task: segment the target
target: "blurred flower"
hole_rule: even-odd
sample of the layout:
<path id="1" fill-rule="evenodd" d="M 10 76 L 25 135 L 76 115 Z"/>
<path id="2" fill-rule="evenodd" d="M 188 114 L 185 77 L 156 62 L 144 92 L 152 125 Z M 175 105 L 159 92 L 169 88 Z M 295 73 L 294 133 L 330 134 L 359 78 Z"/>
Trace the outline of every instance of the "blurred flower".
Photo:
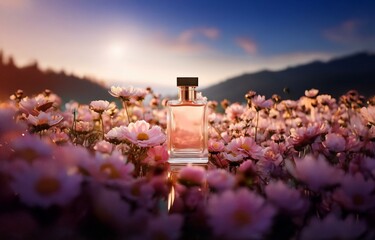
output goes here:
<path id="1" fill-rule="evenodd" d="M 341 185 L 333 194 L 332 198 L 345 208 L 350 210 L 359 211 L 365 211 L 370 209 L 375 206 L 375 194 L 374 196 L 375 184 L 372 180 L 365 181 L 362 174 L 358 173 L 353 176 L 348 174 L 344 176 L 341 180 Z"/>
<path id="2" fill-rule="evenodd" d="M 210 187 L 216 191 L 224 191 L 230 189 L 232 189 L 235 185 L 236 181 L 234 176 L 225 170 L 223 169 L 215 169 L 207 172 L 207 182 Z"/>
<path id="3" fill-rule="evenodd" d="M 206 172 L 204 168 L 203 167 L 195 166 L 187 166 L 183 168 L 180 171 L 178 175 L 178 179 L 181 184 L 188 186 L 201 186 L 204 182 L 206 178 Z"/>
<path id="4" fill-rule="evenodd" d="M 144 239 L 160 240 L 160 239 L 167 240 L 178 240 L 181 234 L 181 229 L 183 225 L 183 218 L 182 216 L 177 214 L 173 214 L 169 215 L 163 214 L 163 215 L 150 219 L 146 233 L 147 236 L 144 237 Z"/>
<path id="5" fill-rule="evenodd" d="M 325 136 L 325 140 L 323 143 L 323 144 L 329 151 L 336 152 L 341 152 L 345 150 L 346 148 L 346 143 L 345 139 L 341 135 L 334 133 L 330 133 Z"/>
<path id="6" fill-rule="evenodd" d="M 108 142 L 104 140 L 97 142 L 94 147 L 94 151 L 95 150 L 102 153 L 110 154 L 112 152 L 114 145 L 109 142 Z"/>
<path id="7" fill-rule="evenodd" d="M 15 193 L 19 194 L 21 201 L 30 206 L 38 206 L 46 208 L 55 205 L 65 206 L 80 194 L 81 184 L 81 175 L 69 174 L 65 169 L 51 163 L 41 162 L 36 162 L 32 165 L 24 165 L 23 169 L 19 171 L 15 171 L 11 173 L 13 178 L 11 185 Z"/>
<path id="8" fill-rule="evenodd" d="M 308 202 L 302 198 L 301 194 L 298 190 L 290 188 L 286 184 L 281 181 L 272 182 L 266 186 L 265 190 L 267 197 L 271 202 L 282 210 L 289 214 L 294 215 L 300 215 L 305 213 L 308 209 Z"/>
<path id="9" fill-rule="evenodd" d="M 341 219 L 337 217 L 332 213 L 331 213 L 322 220 L 317 219 L 313 218 L 309 223 L 302 231 L 301 235 L 301 239 L 308 240 L 315 240 L 338 239 L 357 239 L 361 237 L 366 231 L 366 225 L 364 222 L 355 220 L 353 216 L 350 216 L 345 219 Z"/>
<path id="10" fill-rule="evenodd" d="M 241 189 L 237 191 L 226 191 L 219 195 L 214 195 L 209 199 L 207 209 L 208 217 L 208 221 L 212 229 L 215 236 L 219 238 L 230 239 L 261 239 L 267 231 L 269 231 L 272 224 L 272 219 L 276 212 L 271 206 L 265 203 L 264 199 L 258 196 L 246 189 Z"/>
<path id="11" fill-rule="evenodd" d="M 302 181 L 306 183 L 310 189 L 315 190 L 313 191 L 318 191 L 322 188 L 334 185 L 339 183 L 344 172 L 340 170 L 329 165 L 323 155 L 319 155 L 317 158 L 312 155 L 307 155 L 301 159 L 297 159 L 295 162 L 295 172 L 292 172 L 297 179 Z"/>

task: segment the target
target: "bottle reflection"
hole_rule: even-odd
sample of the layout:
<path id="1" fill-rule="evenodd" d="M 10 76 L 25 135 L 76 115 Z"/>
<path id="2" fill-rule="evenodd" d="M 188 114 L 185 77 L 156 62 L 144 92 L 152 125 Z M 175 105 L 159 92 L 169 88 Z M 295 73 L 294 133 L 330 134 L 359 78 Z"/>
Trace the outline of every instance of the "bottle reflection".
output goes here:
<path id="1" fill-rule="evenodd" d="M 167 204 L 169 212 L 178 212 L 196 208 L 204 205 L 207 193 L 207 186 L 205 178 L 205 173 L 208 168 L 208 164 L 169 164 L 168 177 L 168 181 L 171 185 L 170 190 L 168 196 L 168 200 Z"/>

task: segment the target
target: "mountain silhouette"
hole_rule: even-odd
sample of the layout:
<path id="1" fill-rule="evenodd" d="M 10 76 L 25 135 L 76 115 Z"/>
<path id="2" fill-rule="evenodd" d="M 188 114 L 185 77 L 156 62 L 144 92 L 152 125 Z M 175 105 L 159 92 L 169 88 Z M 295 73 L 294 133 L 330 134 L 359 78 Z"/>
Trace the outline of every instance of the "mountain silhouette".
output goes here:
<path id="1" fill-rule="evenodd" d="M 36 62 L 24 67 L 20 67 L 16 66 L 12 57 L 9 57 L 7 61 L 6 60 L 0 49 L 0 80 L 1 84 L 0 93 L 0 101 L 9 99 L 9 96 L 19 89 L 23 90 L 25 95 L 30 96 L 40 93 L 46 89 L 49 89 L 61 97 L 64 102 L 74 100 L 83 103 L 88 103 L 93 100 L 108 100 L 112 101 L 115 99 L 109 95 L 107 87 L 100 83 L 88 78 L 82 78 L 68 74 L 63 71 L 57 72 L 51 70 L 41 71 Z"/>
<path id="2" fill-rule="evenodd" d="M 321 94 L 330 94 L 335 97 L 338 97 L 352 89 L 359 91 L 359 93 L 367 97 L 375 95 L 375 54 L 365 52 L 362 52 L 351 55 L 333 59 L 327 62 L 316 61 L 303 65 L 292 67 L 279 71 L 270 71 L 266 70 L 254 73 L 241 75 L 227 80 L 206 88 L 202 90 L 204 96 L 208 96 L 208 99 L 220 101 L 224 99 L 228 99 L 232 102 L 245 102 L 244 96 L 250 89 L 260 94 L 270 98 L 273 94 L 277 94 L 284 98 L 297 99 L 304 94 L 304 90 L 314 88 L 319 89 Z M 289 91 L 282 91 L 287 88 Z"/>

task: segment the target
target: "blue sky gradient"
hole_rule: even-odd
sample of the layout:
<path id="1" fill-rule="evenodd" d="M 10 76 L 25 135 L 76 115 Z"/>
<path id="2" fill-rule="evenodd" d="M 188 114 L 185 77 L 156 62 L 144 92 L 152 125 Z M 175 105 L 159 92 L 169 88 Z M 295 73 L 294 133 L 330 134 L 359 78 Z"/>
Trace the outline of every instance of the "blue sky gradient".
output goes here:
<path id="1" fill-rule="evenodd" d="M 81 75 L 88 75 L 104 80 L 109 84 L 132 85 L 156 84 L 168 88 L 174 87 L 175 77 L 184 75 L 199 76 L 203 87 L 239 74 L 266 69 L 277 70 L 293 65 L 305 63 L 316 59 L 325 60 L 338 56 L 361 51 L 375 51 L 375 1 L 258 1 L 166 0 L 109 1 L 99 0 L 62 1 L 34 0 L 0 0 L 0 48 L 7 54 L 12 54 L 21 65 L 37 59 L 43 68 L 63 69 Z"/>

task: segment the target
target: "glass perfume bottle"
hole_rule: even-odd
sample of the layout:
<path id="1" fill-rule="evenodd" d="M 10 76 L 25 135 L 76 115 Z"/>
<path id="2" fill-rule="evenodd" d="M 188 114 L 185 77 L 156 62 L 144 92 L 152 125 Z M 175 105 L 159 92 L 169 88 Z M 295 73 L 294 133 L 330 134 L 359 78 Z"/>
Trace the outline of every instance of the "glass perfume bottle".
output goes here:
<path id="1" fill-rule="evenodd" d="M 167 137 L 169 156 L 169 162 L 175 164 L 198 163 L 207 163 L 208 159 L 207 142 L 208 138 L 207 131 L 208 124 L 207 117 L 207 102 L 202 99 L 197 99 L 197 94 L 195 89 L 198 85 L 198 78 L 192 77 L 179 77 L 177 80 L 177 85 L 179 88 L 179 100 L 170 100 L 167 104 Z"/>

